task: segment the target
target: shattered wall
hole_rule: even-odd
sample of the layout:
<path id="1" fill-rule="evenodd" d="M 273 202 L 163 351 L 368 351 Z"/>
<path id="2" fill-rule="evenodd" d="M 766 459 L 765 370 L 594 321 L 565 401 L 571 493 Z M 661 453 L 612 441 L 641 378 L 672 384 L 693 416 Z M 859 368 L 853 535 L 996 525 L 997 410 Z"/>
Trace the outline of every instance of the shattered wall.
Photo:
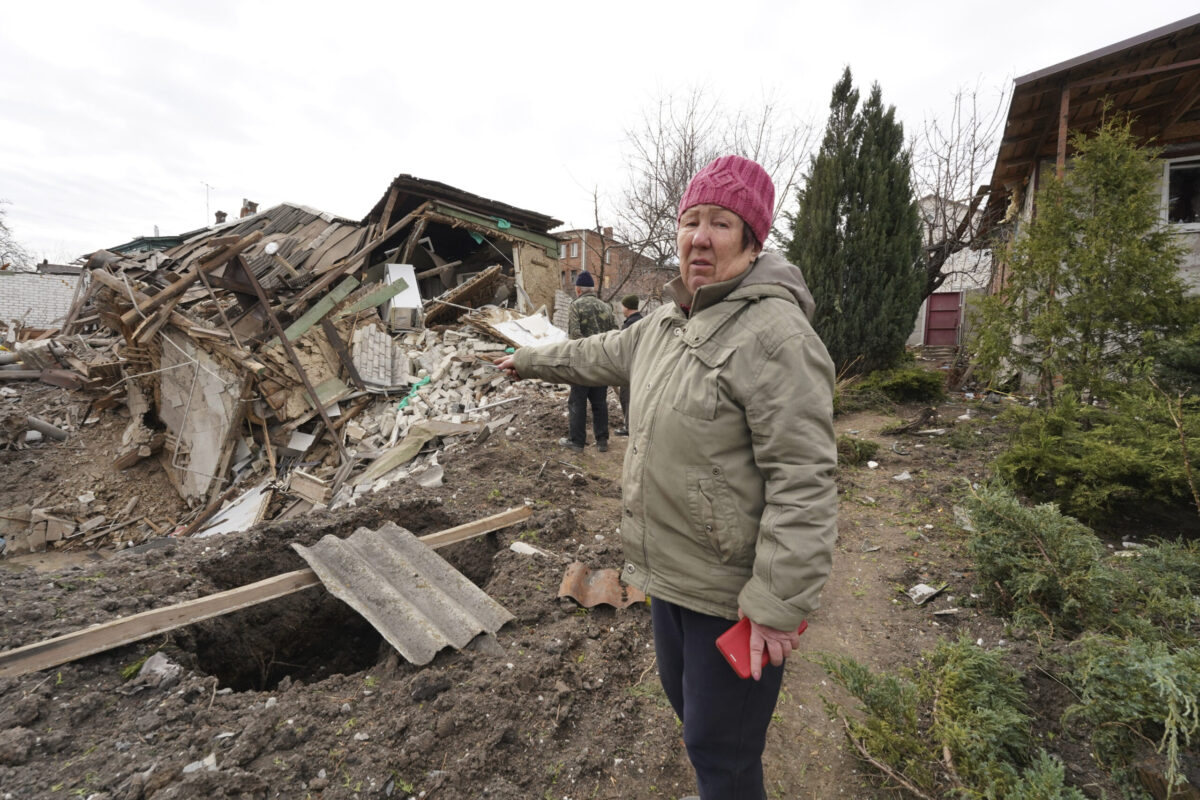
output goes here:
<path id="1" fill-rule="evenodd" d="M 523 288 L 529 299 L 530 307 L 523 310 L 527 313 L 532 313 L 542 306 L 546 307 L 548 315 L 553 313 L 554 307 L 555 293 L 561 286 L 561 271 L 556 260 L 549 257 L 543 247 L 531 244 L 521 243 L 514 246 L 514 267 L 517 274 L 518 285 Z"/>
<path id="2" fill-rule="evenodd" d="M 243 378 L 230 367 L 224 365 L 196 345 L 191 338 L 168 327 L 162 332 L 161 376 L 157 406 L 160 419 L 171 437 L 162 452 L 162 461 L 178 491 L 190 503 L 203 501 L 226 472 L 232 453 L 233 434 L 242 417 Z"/>

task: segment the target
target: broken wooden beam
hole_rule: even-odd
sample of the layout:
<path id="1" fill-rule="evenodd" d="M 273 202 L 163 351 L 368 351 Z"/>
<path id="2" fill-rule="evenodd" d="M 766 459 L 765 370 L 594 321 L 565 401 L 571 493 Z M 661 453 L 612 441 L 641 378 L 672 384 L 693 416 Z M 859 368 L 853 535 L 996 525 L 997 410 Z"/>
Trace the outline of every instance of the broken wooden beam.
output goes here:
<path id="1" fill-rule="evenodd" d="M 279 575 L 226 591 L 117 619 L 39 642 L 0 652 L 0 677 L 17 676 L 56 666 L 198 622 L 246 608 L 318 585 L 320 581 L 312 569 L 303 569 Z M 529 507 L 524 506 L 421 537 L 420 541 L 435 549 L 508 527 L 529 517 L 533 513 Z"/>
<path id="2" fill-rule="evenodd" d="M 342 365 L 347 371 L 348 376 L 357 390 L 365 390 L 366 386 L 361 377 L 350 353 L 345 343 L 341 338 L 333 322 L 327 318 L 320 321 L 326 338 Z"/>
<path id="3" fill-rule="evenodd" d="M 98 282 L 123 297 L 130 299 L 135 305 L 152 299 L 144 293 L 134 289 L 116 276 L 101 269 L 91 271 L 91 279 Z M 167 320 L 181 329 L 209 333 L 206 329 L 200 329 L 196 327 L 196 323 L 176 311 L 172 311 Z"/>
<path id="4" fill-rule="evenodd" d="M 133 326 L 138 320 L 149 312 L 175 297 L 183 294 L 199 277 L 200 272 L 215 269 L 259 241 L 264 234 L 259 230 L 244 237 L 237 242 L 218 249 L 202 257 L 175 281 L 158 293 L 139 303 L 132 309 L 121 315 L 121 322 L 127 326 Z"/>
<path id="5" fill-rule="evenodd" d="M 300 293 L 287 308 L 288 313 L 293 313 L 314 296 L 328 288 L 338 278 L 362 266 L 369 266 L 369 261 L 374 252 L 390 237 L 404 228 L 429 207 L 431 201 L 426 201 L 392 225 L 380 236 L 367 242 L 355 253 L 323 274 L 319 279 Z"/>

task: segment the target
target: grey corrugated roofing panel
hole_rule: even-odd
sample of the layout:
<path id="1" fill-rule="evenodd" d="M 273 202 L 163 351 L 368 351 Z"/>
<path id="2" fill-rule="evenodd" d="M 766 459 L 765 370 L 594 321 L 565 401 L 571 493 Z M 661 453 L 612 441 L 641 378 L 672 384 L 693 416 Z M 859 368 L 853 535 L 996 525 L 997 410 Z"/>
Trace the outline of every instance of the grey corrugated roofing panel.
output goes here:
<path id="1" fill-rule="evenodd" d="M 328 535 L 311 547 L 292 544 L 331 592 L 365 617 L 404 658 L 417 665 L 427 664 L 446 645 L 461 649 L 481 632 L 494 633 L 514 616 L 466 578 L 409 531 L 388 522 L 376 531 L 360 528 L 345 540 Z"/>

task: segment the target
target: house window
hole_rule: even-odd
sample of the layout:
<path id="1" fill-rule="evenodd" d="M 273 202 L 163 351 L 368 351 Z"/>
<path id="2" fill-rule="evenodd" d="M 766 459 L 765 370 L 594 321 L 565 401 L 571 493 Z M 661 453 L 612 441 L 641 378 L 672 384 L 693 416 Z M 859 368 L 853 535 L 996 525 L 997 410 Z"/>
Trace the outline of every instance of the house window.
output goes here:
<path id="1" fill-rule="evenodd" d="M 579 255 L 579 241 L 571 242 L 571 257 L 576 259 Z"/>
<path id="2" fill-rule="evenodd" d="M 611 261 L 611 249 L 605 251 L 605 263 L 610 265 Z"/>
<path id="3" fill-rule="evenodd" d="M 562 259 L 566 257 L 567 253 L 567 243 L 560 243 L 559 250 L 559 258 Z"/>
<path id="4" fill-rule="evenodd" d="M 1164 201 L 1167 221 L 1172 224 L 1185 226 L 1189 229 L 1200 230 L 1200 158 L 1190 158 L 1167 162 L 1165 166 L 1164 185 Z"/>

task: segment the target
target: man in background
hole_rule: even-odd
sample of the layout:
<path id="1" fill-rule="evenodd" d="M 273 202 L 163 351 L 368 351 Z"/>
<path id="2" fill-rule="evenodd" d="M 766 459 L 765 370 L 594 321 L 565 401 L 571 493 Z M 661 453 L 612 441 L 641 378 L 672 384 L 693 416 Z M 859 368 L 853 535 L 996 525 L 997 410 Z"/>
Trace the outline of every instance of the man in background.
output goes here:
<path id="1" fill-rule="evenodd" d="M 621 327 L 623 330 L 630 327 L 644 317 L 639 310 L 640 301 L 637 295 L 630 294 L 624 297 L 621 302 L 625 319 Z M 628 385 L 618 386 L 618 397 L 622 411 L 623 419 L 623 425 L 613 432 L 619 436 L 628 436 L 629 418 L 629 409 L 630 389 Z"/>
<path id="2" fill-rule="evenodd" d="M 592 411 L 594 436 L 597 449 L 601 452 L 607 452 L 609 433 L 606 386 L 586 386 L 571 384 L 568 402 L 568 414 L 569 428 L 568 437 L 561 439 L 558 444 L 581 453 L 586 443 L 586 427 L 587 407 L 590 401 Z M 568 318 L 568 339 L 581 339 L 618 328 L 616 317 L 612 307 L 597 296 L 593 276 L 587 271 L 582 271 L 575 280 L 576 298 L 569 307 Z"/>

